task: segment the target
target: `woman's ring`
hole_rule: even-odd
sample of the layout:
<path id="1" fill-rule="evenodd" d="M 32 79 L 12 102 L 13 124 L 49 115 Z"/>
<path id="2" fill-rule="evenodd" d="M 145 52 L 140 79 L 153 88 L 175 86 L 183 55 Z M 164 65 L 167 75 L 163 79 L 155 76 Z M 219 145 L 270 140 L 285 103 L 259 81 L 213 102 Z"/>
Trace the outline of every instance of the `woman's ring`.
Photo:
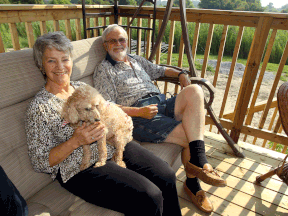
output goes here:
<path id="1" fill-rule="evenodd" d="M 90 138 L 93 140 L 96 138 L 92 137 Z"/>

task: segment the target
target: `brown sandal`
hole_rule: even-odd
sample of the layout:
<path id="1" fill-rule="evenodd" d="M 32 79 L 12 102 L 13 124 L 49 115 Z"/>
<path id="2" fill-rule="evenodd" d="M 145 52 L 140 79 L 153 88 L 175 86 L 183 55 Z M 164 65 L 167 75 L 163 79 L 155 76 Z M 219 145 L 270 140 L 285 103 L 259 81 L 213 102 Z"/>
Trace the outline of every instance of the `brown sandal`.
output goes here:
<path id="1" fill-rule="evenodd" d="M 185 168 L 186 174 L 188 178 L 192 178 L 196 177 L 203 181 L 205 183 L 210 185 L 219 187 L 223 187 L 227 186 L 227 184 L 226 180 L 222 179 L 218 174 L 213 168 L 210 164 L 206 163 L 203 167 L 203 168 L 198 167 L 189 162 L 188 161 Z"/>
<path id="2" fill-rule="evenodd" d="M 201 190 L 196 193 L 196 195 L 193 194 L 187 186 L 185 181 L 184 185 L 184 189 L 186 193 L 194 204 L 201 210 L 207 213 L 211 213 L 213 210 L 213 206 L 211 202 L 207 196 L 206 195 L 205 191 Z"/>

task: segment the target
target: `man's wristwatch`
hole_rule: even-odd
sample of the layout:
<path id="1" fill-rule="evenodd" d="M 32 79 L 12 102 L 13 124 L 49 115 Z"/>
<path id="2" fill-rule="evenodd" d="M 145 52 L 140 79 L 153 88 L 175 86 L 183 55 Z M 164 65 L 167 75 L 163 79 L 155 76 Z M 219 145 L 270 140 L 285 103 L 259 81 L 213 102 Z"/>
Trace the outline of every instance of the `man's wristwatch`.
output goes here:
<path id="1" fill-rule="evenodd" d="M 179 78 L 181 74 L 189 75 L 188 74 L 185 70 L 183 70 L 178 74 L 178 78 Z"/>

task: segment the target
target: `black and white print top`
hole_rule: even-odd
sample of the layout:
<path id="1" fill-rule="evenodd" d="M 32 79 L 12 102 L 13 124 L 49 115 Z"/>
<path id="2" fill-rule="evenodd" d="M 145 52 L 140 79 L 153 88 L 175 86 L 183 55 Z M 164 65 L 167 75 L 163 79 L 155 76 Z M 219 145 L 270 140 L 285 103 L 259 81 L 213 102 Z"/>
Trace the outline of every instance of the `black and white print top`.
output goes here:
<path id="1" fill-rule="evenodd" d="M 32 163 L 33 167 L 36 172 L 42 172 L 51 174 L 52 179 L 55 179 L 59 169 L 60 171 L 61 177 L 64 183 L 80 171 L 80 166 L 82 162 L 83 152 L 83 148 L 79 147 L 62 162 L 52 167 L 49 164 L 49 154 L 51 149 L 68 140 L 72 137 L 74 130 L 65 120 L 61 118 L 61 111 L 65 100 L 59 98 L 45 89 L 45 85 L 39 92 L 38 92 L 30 103 L 27 110 L 26 117 L 26 130 L 28 149 L 28 153 Z M 92 165 L 98 161 L 98 157 L 97 142 L 90 144 L 92 156 L 90 161 Z M 107 145 L 108 160 L 112 158 L 115 148 L 109 145 Z M 84 82 L 71 82 L 71 84 L 75 89 L 82 85 L 86 85 Z"/>
<path id="2" fill-rule="evenodd" d="M 106 59 L 104 59 L 98 67 L 96 67 L 93 77 L 94 85 L 96 89 L 100 92 L 105 99 L 124 106 L 130 106 L 136 102 L 136 101 L 149 93 L 160 93 L 159 89 L 151 81 L 164 76 L 165 70 L 166 68 L 152 63 L 143 57 L 135 55 L 128 55 L 128 58 L 132 66 L 131 67 L 120 61 L 119 62 L 112 59 L 110 55 L 107 53 Z"/>

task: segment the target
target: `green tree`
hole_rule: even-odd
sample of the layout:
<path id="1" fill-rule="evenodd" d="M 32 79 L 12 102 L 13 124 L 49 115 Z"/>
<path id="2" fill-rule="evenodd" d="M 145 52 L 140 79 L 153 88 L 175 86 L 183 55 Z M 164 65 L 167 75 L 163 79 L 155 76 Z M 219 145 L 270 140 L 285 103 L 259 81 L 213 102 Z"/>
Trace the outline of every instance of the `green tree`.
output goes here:
<path id="1" fill-rule="evenodd" d="M 190 0 L 186 0 L 186 8 L 194 8 L 194 5 L 192 1 Z M 175 0 L 173 3 L 173 7 L 180 7 L 179 2 L 179 0 Z"/>
<path id="2" fill-rule="evenodd" d="M 50 0 L 49 3 L 50 4 L 71 4 L 70 0 Z"/>
<path id="3" fill-rule="evenodd" d="M 288 13 L 288 9 L 284 9 L 280 11 L 282 12 L 280 13 Z"/>
<path id="4" fill-rule="evenodd" d="M 261 4 L 260 0 L 201 0 L 200 4 L 199 2 L 199 6 L 200 8 L 209 9 L 214 9 L 231 10 L 235 10 L 254 11 L 263 11 L 264 9 L 261 5 Z"/>
<path id="5" fill-rule="evenodd" d="M 0 0 L 0 4 L 11 4 L 9 0 Z"/>
<path id="6" fill-rule="evenodd" d="M 44 4 L 44 1 L 42 0 L 10 0 L 11 4 Z"/>

